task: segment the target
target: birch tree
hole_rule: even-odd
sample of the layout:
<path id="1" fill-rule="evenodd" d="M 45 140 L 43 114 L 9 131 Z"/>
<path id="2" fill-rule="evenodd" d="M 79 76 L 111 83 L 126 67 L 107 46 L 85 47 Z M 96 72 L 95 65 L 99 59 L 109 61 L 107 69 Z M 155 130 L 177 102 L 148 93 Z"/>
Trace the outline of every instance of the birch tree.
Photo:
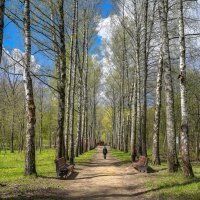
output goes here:
<path id="1" fill-rule="evenodd" d="M 64 12 L 64 0 L 59 0 L 58 2 L 58 6 L 59 14 L 58 12 L 59 24 L 59 31 L 60 47 L 59 52 L 60 52 L 59 56 L 60 60 L 60 65 L 57 69 L 58 83 L 57 81 L 58 95 L 58 119 L 57 138 L 57 158 L 59 158 L 65 155 L 64 136 L 64 132 L 65 106 L 65 98 L 66 78 L 66 58 L 65 39 L 65 35 Z"/>
<path id="2" fill-rule="evenodd" d="M 134 92 L 132 106 L 132 115 L 131 136 L 131 142 L 130 140 L 131 148 L 131 160 L 133 163 L 136 159 L 137 154 L 136 141 L 136 132 L 137 126 L 136 128 L 137 122 L 137 80 L 135 75 L 134 84 Z"/>
<path id="3" fill-rule="evenodd" d="M 71 103 L 70 112 L 70 133 L 70 164 L 73 164 L 74 162 L 74 126 L 75 115 L 74 111 L 75 107 L 75 96 L 76 84 L 76 80 L 78 60 L 78 1 L 76 0 L 74 0 L 74 21 L 75 25 L 74 36 L 74 46 L 73 57 L 70 58 L 73 59 L 72 78 L 73 76 L 72 85 Z"/>
<path id="4" fill-rule="evenodd" d="M 177 160 L 176 153 L 175 132 L 175 127 L 174 106 L 174 98 L 172 82 L 171 69 L 171 65 L 169 47 L 168 25 L 167 23 L 168 13 L 168 2 L 163 0 L 160 0 L 159 3 L 160 23 L 161 33 L 163 53 L 163 70 L 164 74 L 165 92 L 166 113 L 166 130 L 167 134 L 168 154 L 168 168 L 169 172 L 173 172 L 177 171 Z"/>
<path id="5" fill-rule="evenodd" d="M 179 8 L 179 35 L 180 55 L 180 72 L 179 77 L 180 81 L 180 85 L 181 105 L 181 145 L 182 159 L 183 165 L 184 175 L 188 177 L 192 177 L 194 176 L 192 168 L 190 161 L 189 148 L 189 141 L 188 134 L 189 130 L 188 121 L 188 112 L 187 97 L 186 78 L 186 56 L 185 54 L 186 50 L 185 41 L 184 26 L 183 7 L 183 0 L 178 0 Z"/>
<path id="6" fill-rule="evenodd" d="M 27 123 L 26 135 L 25 156 L 25 169 L 24 173 L 25 175 L 29 175 L 36 174 L 35 157 L 35 121 L 36 123 L 35 108 L 33 90 L 32 79 L 30 75 L 31 52 L 31 40 L 30 19 L 30 0 L 24 0 L 24 35 L 25 55 L 25 63 L 23 71 L 23 75 L 25 92 L 26 105 Z"/>
<path id="7" fill-rule="evenodd" d="M 147 115 L 147 81 L 148 65 L 147 48 L 147 43 L 148 23 L 148 8 L 149 4 L 148 0 L 145 0 L 144 3 L 144 45 L 143 49 L 144 59 L 144 73 L 143 90 L 143 102 L 142 115 L 143 113 L 142 120 L 142 154 L 146 156 L 147 156 L 146 138 L 146 131 Z"/>
<path id="8" fill-rule="evenodd" d="M 161 107 L 161 96 L 162 86 L 163 68 L 163 53 L 162 46 L 161 44 L 160 51 L 160 55 L 158 68 L 157 73 L 156 91 L 155 108 L 154 120 L 153 139 L 153 146 L 152 153 L 153 159 L 153 164 L 160 165 L 160 160 L 159 149 L 160 151 L 159 144 L 159 137 L 160 125 L 161 117 L 160 119 Z"/>

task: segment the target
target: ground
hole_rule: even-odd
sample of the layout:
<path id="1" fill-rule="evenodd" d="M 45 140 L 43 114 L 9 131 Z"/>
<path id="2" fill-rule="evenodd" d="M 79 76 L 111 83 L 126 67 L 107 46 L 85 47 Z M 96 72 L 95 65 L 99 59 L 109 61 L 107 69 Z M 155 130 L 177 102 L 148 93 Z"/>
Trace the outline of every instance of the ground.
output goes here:
<path id="1" fill-rule="evenodd" d="M 119 160 L 111 155 L 108 148 L 107 159 L 103 159 L 102 151 L 102 147 L 98 147 L 97 152 L 91 160 L 85 166 L 79 165 L 75 165 L 75 171 L 66 181 L 65 179 L 61 180 L 54 177 L 37 177 L 35 184 L 40 184 L 44 182 L 44 184 L 49 184 L 40 189 L 39 188 L 35 189 L 24 190 L 20 189 L 20 182 L 15 186 L 11 192 L 13 194 L 8 194 L 4 193 L 3 197 L 9 199 L 67 199 L 72 200 L 77 199 L 85 199 L 89 200 L 96 199 L 141 199 L 139 200 L 151 198 L 145 195 L 146 189 L 145 184 L 148 174 L 139 173 L 129 164 L 124 165 L 124 162 Z M 52 184 L 58 188 L 51 187 Z M 44 181 L 45 178 L 48 182 Z"/>
<path id="2" fill-rule="evenodd" d="M 67 198 L 72 199 L 133 199 L 147 199 L 147 197 L 144 197 L 143 194 L 146 190 L 144 186 L 145 179 L 144 177 L 148 175 L 139 173 L 131 166 L 127 167 L 122 165 L 122 161 L 120 161 L 113 157 L 108 152 L 107 159 L 103 159 L 102 151 L 102 147 L 98 147 L 98 152 L 87 166 L 81 167 L 76 167 L 76 172 L 72 176 L 70 181 L 70 185 L 66 185 L 65 189 Z"/>
<path id="3" fill-rule="evenodd" d="M 24 152 L 18 153 L 0 152 L 0 199 L 12 199 L 16 200 L 39 199 L 53 199 L 51 200 L 60 199 L 74 200 L 79 199 L 87 200 L 94 199 L 98 200 L 105 199 L 122 199 L 132 200 L 136 199 L 169 200 L 200 200 L 200 162 L 194 160 L 192 163 L 195 176 L 194 178 L 185 178 L 181 169 L 178 173 L 169 173 L 167 169 L 166 157 L 162 156 L 162 164 L 159 166 L 151 165 L 151 153 L 148 154 L 149 162 L 150 167 L 154 169 L 155 173 L 140 173 L 131 166 L 130 157 L 130 153 L 125 153 L 115 149 L 108 149 L 108 155 L 106 160 L 103 160 L 102 147 L 97 147 L 97 148 L 87 152 L 78 157 L 75 158 L 75 171 L 67 180 L 65 179 L 61 180 L 56 177 L 55 162 L 54 164 L 55 154 L 55 149 L 44 149 L 41 153 L 36 150 L 36 159 L 37 177 L 34 176 L 28 177 L 23 176 L 24 166 Z"/>

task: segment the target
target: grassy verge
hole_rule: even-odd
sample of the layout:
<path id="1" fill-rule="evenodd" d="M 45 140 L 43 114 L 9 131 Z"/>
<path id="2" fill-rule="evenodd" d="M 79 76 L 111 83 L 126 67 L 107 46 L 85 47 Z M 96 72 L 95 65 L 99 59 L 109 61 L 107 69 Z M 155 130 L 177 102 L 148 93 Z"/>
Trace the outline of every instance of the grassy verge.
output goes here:
<path id="1" fill-rule="evenodd" d="M 161 162 L 163 163 L 159 166 L 152 166 L 150 161 L 149 164 L 152 168 L 156 170 L 158 172 L 151 174 L 149 174 L 149 178 L 146 183 L 146 185 L 149 190 L 148 194 L 152 195 L 152 199 L 167 200 L 199 200 L 200 198 L 200 163 L 194 162 L 192 163 L 195 176 L 194 178 L 186 178 L 184 177 L 182 172 L 181 171 L 177 173 L 172 174 L 168 173 L 167 168 L 167 163 L 165 162 Z M 122 161 L 126 162 L 130 162 L 130 153 L 125 153 L 121 151 L 113 149 L 111 149 L 111 154 L 116 157 Z"/>
<path id="2" fill-rule="evenodd" d="M 26 177 L 23 175 L 24 171 L 24 153 L 12 153 L 7 152 L 6 154 L 3 152 L 0 153 L 0 197 L 3 196 L 8 195 L 8 193 L 13 194 L 19 194 L 24 192 L 28 190 L 32 190 L 52 188 L 56 188 L 60 187 L 58 183 L 61 180 L 56 179 L 56 172 L 54 160 L 55 158 L 55 149 L 47 149 L 49 150 L 44 150 L 40 153 L 36 151 L 36 168 L 38 177 Z M 81 155 L 75 159 L 75 165 L 84 165 L 96 154 L 97 150 L 95 149 Z"/>
<path id="3" fill-rule="evenodd" d="M 130 153 L 125 153 L 121 151 L 111 148 L 110 151 L 111 155 L 119 159 L 120 160 L 126 162 L 124 163 L 128 162 L 126 163 L 130 162 Z"/>
<path id="4" fill-rule="evenodd" d="M 199 200 L 200 198 L 200 163 L 192 163 L 193 165 L 193 169 L 195 176 L 194 178 L 188 178 L 184 177 L 182 172 L 174 173 L 175 174 L 168 173 L 166 169 L 167 167 L 166 163 L 165 163 L 158 167 L 151 166 L 157 169 L 158 171 L 155 177 L 151 180 L 147 182 L 147 186 L 150 190 L 153 196 L 157 196 L 160 200 Z"/>

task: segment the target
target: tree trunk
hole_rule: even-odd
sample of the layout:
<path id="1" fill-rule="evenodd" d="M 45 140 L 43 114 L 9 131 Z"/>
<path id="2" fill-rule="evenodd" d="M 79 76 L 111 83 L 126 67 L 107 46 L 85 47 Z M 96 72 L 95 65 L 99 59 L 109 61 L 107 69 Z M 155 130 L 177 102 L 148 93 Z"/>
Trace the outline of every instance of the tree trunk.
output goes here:
<path id="1" fill-rule="evenodd" d="M 81 155 L 84 151 L 85 152 L 86 147 L 85 142 L 85 137 L 86 133 L 85 130 L 86 114 L 85 108 L 86 104 L 85 97 L 85 79 L 84 77 L 83 86 L 83 103 L 82 118 L 82 128 L 81 126 L 82 131 L 80 132 L 82 132 L 81 139 Z"/>
<path id="2" fill-rule="evenodd" d="M 65 146 L 66 150 L 65 155 L 66 159 L 69 160 L 69 140 L 70 130 L 71 114 L 70 115 L 71 110 L 71 106 L 72 102 L 71 103 L 72 83 L 73 69 L 74 57 L 73 59 L 74 54 L 74 50 L 75 34 L 75 10 L 74 11 L 74 16 L 72 26 L 71 44 L 70 45 L 70 58 L 69 73 L 67 93 L 66 113 L 66 121 L 65 138 Z M 75 5 L 74 4 L 74 9 L 75 9 Z"/>
<path id="3" fill-rule="evenodd" d="M 57 68 L 57 75 L 58 79 L 57 83 L 58 93 L 58 118 L 57 137 L 57 150 L 56 154 L 57 158 L 59 158 L 65 156 L 64 136 L 64 132 L 65 104 L 65 97 L 66 77 L 66 58 L 65 39 L 65 33 L 64 26 L 65 28 L 64 19 L 64 0 L 59 0 L 58 4 L 59 16 L 58 15 L 59 21 L 59 28 L 60 48 L 59 50 L 60 54 L 60 67 Z"/>
<path id="4" fill-rule="evenodd" d="M 148 0 L 145 0 L 144 7 L 144 48 L 144 71 L 143 94 L 143 105 L 142 110 L 143 108 L 142 115 L 143 113 L 142 118 L 143 118 L 142 121 L 142 155 L 147 156 L 146 138 L 146 134 L 147 114 L 147 83 L 148 65 L 147 48 L 147 33 L 148 29 L 147 25 L 148 17 Z"/>
<path id="5" fill-rule="evenodd" d="M 141 28 L 139 23 L 137 9 L 137 4 L 135 0 L 134 5 L 135 20 L 136 38 L 136 53 L 135 57 L 136 63 L 136 71 L 137 89 L 137 98 L 136 96 L 137 102 L 137 121 L 138 139 L 138 143 L 137 145 L 138 149 L 137 151 L 139 155 L 142 155 L 142 144 L 141 127 L 141 99 L 140 77 L 140 30 Z"/>
<path id="6" fill-rule="evenodd" d="M 179 4 L 179 13 L 180 11 L 179 18 L 179 35 L 180 55 L 180 73 L 179 77 L 180 81 L 181 104 L 181 146 L 182 158 L 184 175 L 187 177 L 192 177 L 194 176 L 192 168 L 190 161 L 189 148 L 189 139 L 188 134 L 189 130 L 188 123 L 188 111 L 187 98 L 186 79 L 186 66 L 185 47 L 185 39 L 184 28 L 183 9 L 183 2 L 182 0 L 178 0 Z"/>
<path id="7" fill-rule="evenodd" d="M 117 122 L 116 113 L 116 103 L 115 90 L 113 87 L 113 99 L 112 114 L 112 148 L 116 148 L 117 146 L 117 137 L 116 132 L 117 134 L 116 127 Z M 99 139 L 100 141 L 100 138 Z"/>
<path id="8" fill-rule="evenodd" d="M 12 117 L 11 128 L 10 143 L 10 152 L 13 153 L 14 153 L 14 133 L 15 119 L 15 108 L 16 110 L 15 105 L 15 94 L 13 91 L 13 98 L 12 113 Z"/>
<path id="9" fill-rule="evenodd" d="M 88 109 L 89 105 L 88 96 L 88 81 L 89 65 L 89 26 L 87 21 L 86 36 L 86 65 L 85 86 L 85 92 L 84 90 L 85 96 L 85 140 L 86 138 L 85 145 L 85 151 L 89 150 L 88 149 L 88 145 L 89 146 L 87 142 L 89 133 L 89 129 L 88 122 L 89 121 L 88 116 Z"/>
<path id="10" fill-rule="evenodd" d="M 171 71 L 171 66 L 169 48 L 168 26 L 167 23 L 168 7 L 168 3 L 163 0 L 159 1 L 160 22 L 161 28 L 161 34 L 163 49 L 163 63 L 165 90 L 166 111 L 166 130 L 167 134 L 168 154 L 168 168 L 169 172 L 174 172 L 178 170 L 178 166 L 176 153 L 175 128 L 174 106 L 174 98 L 172 82 Z"/>
<path id="11" fill-rule="evenodd" d="M 163 67 L 163 53 L 162 44 L 160 48 L 160 53 L 159 64 L 157 74 L 156 94 L 155 105 L 154 125 L 153 142 L 153 148 L 152 153 L 153 159 L 152 157 L 153 164 L 158 165 L 162 164 L 160 163 L 159 146 L 159 138 L 160 122 L 161 102 L 162 83 Z"/>
<path id="12" fill-rule="evenodd" d="M 42 141 L 43 143 L 42 139 L 43 140 L 42 136 L 43 132 L 43 88 L 41 88 L 40 91 L 40 128 L 39 143 L 39 149 L 41 154 L 42 148 Z"/>
<path id="13" fill-rule="evenodd" d="M 34 99 L 32 81 L 30 74 L 31 53 L 31 42 L 30 21 L 30 0 L 24 0 L 24 34 L 25 54 L 25 65 L 23 71 L 23 75 L 25 91 L 26 106 L 27 122 L 26 136 L 25 157 L 25 169 L 24 173 L 25 175 L 29 175 L 36 174 L 35 157 L 35 124 L 36 120 L 35 109 Z"/>
<path id="14" fill-rule="evenodd" d="M 73 58 L 74 59 L 73 74 L 73 78 L 72 91 L 71 100 L 70 117 L 70 164 L 74 164 L 74 122 L 75 116 L 74 112 L 75 104 L 75 97 L 76 81 L 76 77 L 78 61 L 78 1 L 76 0 L 74 0 L 74 14 L 75 30 L 74 34 L 75 42 L 75 46 Z"/>
<path id="15" fill-rule="evenodd" d="M 122 70 L 122 74 L 121 87 L 121 111 L 120 109 L 121 115 L 121 116 L 120 133 L 121 131 L 120 135 L 121 135 L 120 141 L 121 139 L 120 146 L 120 150 L 123 151 L 124 151 L 125 143 L 124 144 L 125 140 L 124 138 L 125 134 L 124 136 L 125 132 L 125 114 L 124 99 L 124 67 L 125 69 L 124 64 L 123 62 Z"/>
<path id="16" fill-rule="evenodd" d="M 4 18 L 5 4 L 5 0 L 0 0 L 0 62 L 1 64 L 2 52 L 3 38 L 4 24 Z"/>
<path id="17" fill-rule="evenodd" d="M 125 0 L 123 3 L 123 39 L 123 52 L 122 75 L 122 122 L 123 138 L 122 136 L 123 142 L 123 150 L 124 152 L 128 152 L 128 143 L 127 139 L 128 133 L 128 129 L 127 124 L 129 123 L 128 119 L 126 123 L 125 116 L 125 112 L 128 107 L 129 96 L 130 90 L 129 92 L 128 75 L 128 67 L 127 56 L 126 39 L 126 33 L 125 26 L 126 28 L 125 15 Z M 127 84 L 126 82 L 127 79 Z M 126 73 L 126 77 L 125 75 Z M 128 103 L 125 103 L 126 102 Z"/>
<path id="18" fill-rule="evenodd" d="M 131 135 L 131 160 L 133 163 L 136 159 L 137 154 L 136 141 L 136 133 L 137 117 L 137 80 L 135 75 L 134 84 L 134 93 L 133 97 L 132 110 L 132 118 Z"/>
<path id="19" fill-rule="evenodd" d="M 140 86 L 141 88 L 140 79 L 140 75 L 139 60 L 139 49 L 137 53 L 136 52 L 137 56 L 137 122 L 138 138 L 138 154 L 141 155 L 142 155 L 142 142 L 141 127 L 141 91 L 139 90 L 141 90 Z"/>
<path id="20" fill-rule="evenodd" d="M 117 126 L 117 149 L 120 150 L 121 136 L 120 131 L 121 131 L 120 127 L 121 123 L 121 102 L 118 109 L 118 118 L 117 123 L 118 121 Z"/>
<path id="21" fill-rule="evenodd" d="M 195 133 L 197 134 L 196 139 L 196 160 L 199 161 L 200 159 L 200 136 L 199 132 Z"/>
<path id="22" fill-rule="evenodd" d="M 78 156 L 82 151 L 82 142 L 84 128 L 83 130 L 84 123 L 83 125 L 84 120 L 84 118 L 83 120 L 85 109 L 83 108 L 84 106 L 84 102 L 83 104 L 84 96 L 83 98 L 84 92 L 83 75 L 83 74 L 85 67 L 85 61 L 86 47 L 87 49 L 86 42 L 86 28 L 87 24 L 86 20 L 86 9 L 84 9 L 83 15 L 84 23 L 83 32 L 84 30 L 83 37 L 83 46 L 82 59 L 82 63 L 81 67 L 79 64 L 79 79 L 78 84 L 79 88 L 78 107 L 78 114 L 77 131 L 76 148 L 76 156 Z"/>
<path id="23" fill-rule="evenodd" d="M 52 148 L 52 127 L 53 129 L 52 123 L 52 119 L 53 115 L 51 114 L 53 114 L 52 110 L 53 106 L 52 108 L 52 104 L 51 101 L 49 105 L 50 105 L 49 109 L 50 107 L 48 114 L 49 118 L 48 131 L 49 132 L 48 137 L 48 142 L 49 148 Z"/>

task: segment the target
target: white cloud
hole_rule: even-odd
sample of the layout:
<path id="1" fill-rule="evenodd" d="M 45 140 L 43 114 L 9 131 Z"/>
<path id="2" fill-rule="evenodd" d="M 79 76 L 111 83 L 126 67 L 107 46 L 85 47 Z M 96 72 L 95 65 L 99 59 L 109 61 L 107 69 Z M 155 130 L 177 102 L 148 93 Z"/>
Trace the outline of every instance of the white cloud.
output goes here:
<path id="1" fill-rule="evenodd" d="M 1 67 L 7 69 L 5 70 L 14 73 L 22 73 L 24 64 L 24 59 L 25 53 L 18 49 L 13 49 L 11 53 L 4 49 L 3 53 L 2 54 L 2 60 L 0 65 Z M 38 65 L 35 58 L 32 54 L 31 57 L 31 71 L 34 72 L 38 71 L 41 67 L 39 64 Z"/>
<path id="2" fill-rule="evenodd" d="M 114 15 L 113 15 L 106 18 L 102 18 L 97 26 L 98 36 L 101 37 L 102 42 L 101 47 L 101 51 L 102 57 L 99 61 L 99 63 L 102 67 L 103 75 L 104 73 L 104 78 L 103 82 L 104 82 L 106 78 L 110 73 L 112 71 L 113 65 L 111 61 L 110 63 L 110 59 L 112 56 L 111 44 L 113 36 L 114 35 L 118 25 L 120 24 L 119 17 L 120 16 Z M 95 57 L 99 57 L 97 56 L 95 55 Z"/>
<path id="3" fill-rule="evenodd" d="M 105 40 L 106 42 L 110 42 L 118 24 L 119 24 L 118 16 L 116 15 L 112 15 L 114 16 L 110 16 L 106 18 L 102 18 L 99 23 L 97 27 L 98 35 L 99 36 L 103 39 L 101 40 Z"/>

